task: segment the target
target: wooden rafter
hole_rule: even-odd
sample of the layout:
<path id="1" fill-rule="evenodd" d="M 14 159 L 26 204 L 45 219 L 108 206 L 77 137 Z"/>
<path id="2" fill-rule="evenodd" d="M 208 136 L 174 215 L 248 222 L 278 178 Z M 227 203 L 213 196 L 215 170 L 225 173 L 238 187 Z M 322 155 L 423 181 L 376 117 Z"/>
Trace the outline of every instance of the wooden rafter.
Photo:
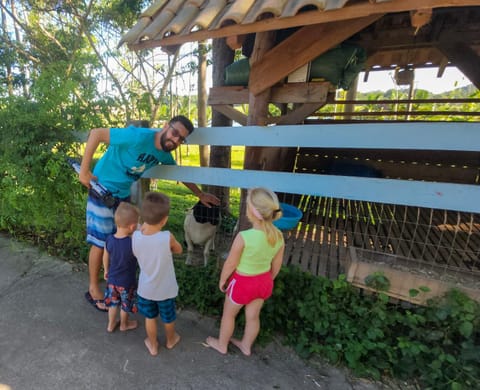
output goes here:
<path id="1" fill-rule="evenodd" d="M 250 91 L 255 95 L 274 85 L 289 74 L 333 47 L 380 18 L 381 14 L 374 15 L 352 20 L 348 23 L 338 22 L 306 26 L 301 29 L 279 44 L 271 50 L 260 60 L 251 66 L 249 85 Z"/>
<path id="2" fill-rule="evenodd" d="M 247 116 L 234 108 L 233 106 L 226 104 L 218 104 L 211 107 L 215 110 L 226 116 L 228 118 L 242 125 L 242 126 L 246 126 L 247 124 Z"/>
<path id="3" fill-rule="evenodd" d="M 450 44 L 442 44 L 437 47 L 441 50 L 444 55 L 460 69 L 479 90 L 480 88 L 480 58 L 475 51 L 471 49 L 471 47 L 462 42 L 458 42 Z"/>
<path id="4" fill-rule="evenodd" d="M 288 113 L 277 118 L 272 118 L 271 123 L 275 123 L 279 125 L 292 125 L 302 123 L 305 119 L 305 118 L 314 113 L 319 109 L 325 105 L 325 101 L 322 103 L 306 103 L 302 104 L 298 107 L 292 111 Z"/>

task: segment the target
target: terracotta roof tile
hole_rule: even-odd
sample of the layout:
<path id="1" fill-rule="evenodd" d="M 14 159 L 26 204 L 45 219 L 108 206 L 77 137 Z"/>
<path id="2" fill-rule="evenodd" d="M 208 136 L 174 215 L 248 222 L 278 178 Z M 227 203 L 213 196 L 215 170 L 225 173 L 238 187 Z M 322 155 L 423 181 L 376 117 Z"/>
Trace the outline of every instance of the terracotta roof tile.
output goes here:
<path id="1" fill-rule="evenodd" d="M 201 8 L 200 12 L 191 24 L 186 31 L 193 31 L 197 29 L 208 29 L 212 23 L 225 7 L 228 2 L 225 0 L 211 0 L 206 2 Z"/>
<path id="2" fill-rule="evenodd" d="M 144 41 L 153 40 L 158 41 L 158 47 L 161 40 L 172 35 L 187 36 L 193 31 L 204 30 L 217 30 L 227 26 L 253 23 L 266 18 L 281 18 L 294 16 L 308 6 L 312 6 L 320 11 L 329 8 L 343 7 L 347 0 L 185 0 L 158 0 L 142 13 L 138 22 L 121 40 L 120 45 L 126 42 L 129 46 L 139 44 Z"/>
<path id="3" fill-rule="evenodd" d="M 257 21 L 265 18 L 274 17 L 279 17 L 281 14 L 288 0 L 267 0 L 263 1 L 257 1 L 254 6 L 251 10 L 246 18 L 245 17 L 244 23 L 253 23 Z"/>
<path id="4" fill-rule="evenodd" d="M 377 13 L 379 14 L 391 12 L 396 13 L 409 10 L 413 7 L 418 7 L 410 1 L 398 0 L 157 0 L 146 10 L 142 13 L 136 25 L 122 37 L 119 45 L 126 43 L 130 48 L 135 50 L 160 46 L 177 46 L 188 41 L 192 41 L 246 34 L 256 32 L 287 28 L 334 21 L 344 21 Z M 447 0 L 417 0 L 422 7 L 446 7 Z M 474 0 L 458 0 L 461 6 L 476 2 Z"/>
<path id="5" fill-rule="evenodd" d="M 241 24 L 243 20 L 255 2 L 255 0 L 245 0 L 241 1 L 232 1 L 227 5 L 228 9 L 226 11 L 223 15 L 218 24 L 219 27 L 221 27 L 232 24 Z"/>

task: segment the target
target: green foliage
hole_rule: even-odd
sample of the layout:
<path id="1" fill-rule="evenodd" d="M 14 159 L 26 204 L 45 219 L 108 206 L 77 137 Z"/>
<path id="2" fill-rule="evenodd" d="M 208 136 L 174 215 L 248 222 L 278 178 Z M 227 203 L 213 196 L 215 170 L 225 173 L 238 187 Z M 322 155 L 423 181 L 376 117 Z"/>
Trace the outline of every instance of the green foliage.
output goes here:
<path id="1" fill-rule="evenodd" d="M 480 305 L 458 291 L 450 291 L 445 297 L 431 302 L 428 307 L 417 307 L 407 310 L 391 304 L 385 294 L 363 296 L 341 276 L 333 281 L 305 274 L 294 268 L 282 269 L 277 281 L 273 298 L 268 301 L 262 314 L 262 332 L 282 332 L 288 344 L 295 346 L 298 352 L 306 357 L 312 354 L 320 354 L 333 363 L 344 363 L 359 375 L 379 378 L 383 375 L 393 375 L 402 379 L 417 378 L 425 388 L 437 389 L 476 388 L 480 385 L 480 348 L 479 343 Z"/>
<path id="2" fill-rule="evenodd" d="M 78 259 L 85 250 L 83 229 L 78 229 L 78 221 L 84 217 L 85 192 L 66 162 L 66 156 L 72 143 L 72 135 L 58 126 L 62 119 L 57 114 L 37 103 L 29 102 L 23 99 L 12 99 L 7 101 L 0 101 L 0 131 L 2 135 L 0 146 L 0 220 L 0 229 L 8 232 L 15 236 L 29 239 L 54 253 L 70 259 Z"/>
<path id="3" fill-rule="evenodd" d="M 175 270 L 178 283 L 180 287 L 177 302 L 178 307 L 192 307 L 202 314 L 209 315 L 220 316 L 223 307 L 224 295 L 219 289 L 218 285 L 219 275 L 219 270 L 214 262 L 210 262 L 206 267 L 186 265 L 184 260 L 175 261 Z"/>
<path id="4" fill-rule="evenodd" d="M 390 287 L 390 283 L 389 279 L 385 276 L 383 272 L 379 271 L 377 271 L 372 274 L 367 276 L 365 279 L 365 285 L 374 289 L 378 291 L 389 291 Z"/>

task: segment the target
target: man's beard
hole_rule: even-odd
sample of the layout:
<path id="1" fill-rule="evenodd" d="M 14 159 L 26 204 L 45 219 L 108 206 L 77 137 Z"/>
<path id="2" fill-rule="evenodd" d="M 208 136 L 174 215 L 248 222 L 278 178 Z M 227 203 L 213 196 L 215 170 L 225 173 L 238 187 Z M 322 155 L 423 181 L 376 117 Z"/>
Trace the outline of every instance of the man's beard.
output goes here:
<path id="1" fill-rule="evenodd" d="M 168 152 L 169 152 L 175 149 L 177 145 L 172 141 L 167 138 L 166 133 L 162 133 L 160 139 L 160 144 L 163 151 Z M 167 143 L 168 141 L 168 145 Z"/>

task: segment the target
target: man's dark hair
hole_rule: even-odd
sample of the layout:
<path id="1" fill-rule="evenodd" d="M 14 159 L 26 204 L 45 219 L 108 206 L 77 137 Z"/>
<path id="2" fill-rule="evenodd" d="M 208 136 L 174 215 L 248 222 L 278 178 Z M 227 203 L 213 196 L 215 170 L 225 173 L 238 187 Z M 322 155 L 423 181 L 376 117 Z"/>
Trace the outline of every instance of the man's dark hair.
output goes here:
<path id="1" fill-rule="evenodd" d="M 173 125 L 174 124 L 178 122 L 179 122 L 186 128 L 190 135 L 194 131 L 194 127 L 192 122 L 186 117 L 182 115 L 179 115 L 172 118 L 171 119 L 169 123 Z"/>

